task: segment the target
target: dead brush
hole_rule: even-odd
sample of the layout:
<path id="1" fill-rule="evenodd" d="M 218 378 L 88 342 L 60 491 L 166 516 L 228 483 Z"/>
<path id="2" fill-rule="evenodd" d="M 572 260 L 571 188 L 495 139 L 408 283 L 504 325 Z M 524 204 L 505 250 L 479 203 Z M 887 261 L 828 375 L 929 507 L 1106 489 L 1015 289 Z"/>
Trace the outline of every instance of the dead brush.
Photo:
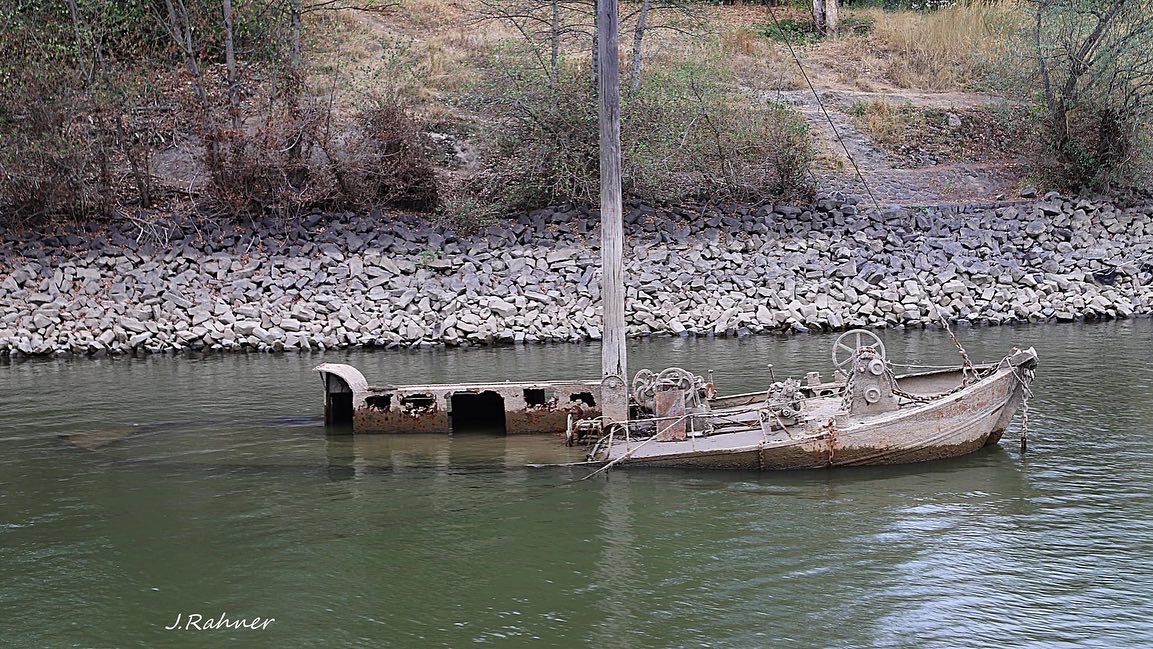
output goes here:
<path id="1" fill-rule="evenodd" d="M 268 117 L 256 128 L 221 132 L 222 172 L 212 175 L 209 191 L 212 201 L 234 214 L 259 213 L 272 210 L 290 212 L 330 202 L 335 195 L 330 183 L 317 169 L 315 154 L 319 132 L 319 118 L 310 112 L 298 111 L 296 115 L 281 114 Z"/>
<path id="2" fill-rule="evenodd" d="M 220 130 L 218 146 L 221 169 L 212 175 L 207 194 L 213 206 L 233 215 L 269 212 L 292 214 L 311 208 L 355 208 L 392 207 L 431 211 L 437 205 L 438 191 L 429 141 L 401 104 L 385 99 L 376 99 L 349 118 L 334 112 L 333 102 L 291 96 L 268 110 L 256 125 L 248 125 L 239 130 Z"/>
<path id="3" fill-rule="evenodd" d="M 386 206 L 432 212 L 438 205 L 437 179 L 433 163 L 433 145 L 404 108 L 395 101 L 382 100 L 358 113 L 341 138 L 342 145 L 337 148 L 326 142 L 322 148 L 341 198 L 356 206 Z"/>
<path id="4" fill-rule="evenodd" d="M 0 149 L 0 212 L 6 213 L 11 221 L 29 222 L 60 215 L 76 218 L 107 215 L 111 209 L 107 188 L 100 182 L 99 163 L 90 147 L 43 139 L 27 140 L 10 137 Z"/>

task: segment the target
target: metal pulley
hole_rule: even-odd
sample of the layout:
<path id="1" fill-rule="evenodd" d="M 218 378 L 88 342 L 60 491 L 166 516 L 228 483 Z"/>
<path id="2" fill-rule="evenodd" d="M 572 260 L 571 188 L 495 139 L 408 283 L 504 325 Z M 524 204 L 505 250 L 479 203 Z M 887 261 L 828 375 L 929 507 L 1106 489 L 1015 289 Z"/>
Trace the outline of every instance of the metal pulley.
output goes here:
<path id="1" fill-rule="evenodd" d="M 874 358 L 867 363 L 867 369 L 869 373 L 875 376 L 880 376 L 884 374 L 886 370 L 885 362 L 879 358 Z"/>

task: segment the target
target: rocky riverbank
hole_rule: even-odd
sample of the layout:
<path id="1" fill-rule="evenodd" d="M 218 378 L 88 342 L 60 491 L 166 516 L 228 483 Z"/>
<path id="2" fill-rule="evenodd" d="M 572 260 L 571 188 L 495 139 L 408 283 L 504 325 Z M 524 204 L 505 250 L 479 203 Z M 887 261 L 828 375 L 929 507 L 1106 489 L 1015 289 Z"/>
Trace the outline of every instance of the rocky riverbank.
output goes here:
<path id="1" fill-rule="evenodd" d="M 0 355 L 98 354 L 184 350 L 304 350 L 359 346 L 464 345 L 600 339 L 598 215 L 570 207 L 532 212 L 464 238 L 415 216 L 312 215 L 298 220 L 210 226 L 176 222 L 156 226 L 126 220 L 112 225 L 44 231 L 0 231 Z M 814 206 L 630 207 L 626 214 L 628 335 L 741 335 L 854 327 L 937 326 L 937 308 L 946 318 L 981 324 L 1123 318 L 1153 313 L 1153 203 L 1061 198 L 1053 195 L 1027 203 L 866 211 L 852 199 L 824 198 Z"/>

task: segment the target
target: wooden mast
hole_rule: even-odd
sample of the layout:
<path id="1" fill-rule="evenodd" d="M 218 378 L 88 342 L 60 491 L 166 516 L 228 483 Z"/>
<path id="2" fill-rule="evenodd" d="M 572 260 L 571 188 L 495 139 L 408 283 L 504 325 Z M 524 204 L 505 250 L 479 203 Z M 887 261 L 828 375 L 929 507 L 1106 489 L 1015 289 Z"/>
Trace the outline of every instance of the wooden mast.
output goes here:
<path id="1" fill-rule="evenodd" d="M 618 27 L 619 20 L 617 0 L 597 0 L 599 120 L 600 144 L 600 206 L 602 237 L 602 296 L 603 318 L 602 361 L 602 414 L 613 421 L 624 422 L 628 417 L 624 291 L 622 255 L 623 238 L 621 181 L 620 113 L 620 85 Z"/>

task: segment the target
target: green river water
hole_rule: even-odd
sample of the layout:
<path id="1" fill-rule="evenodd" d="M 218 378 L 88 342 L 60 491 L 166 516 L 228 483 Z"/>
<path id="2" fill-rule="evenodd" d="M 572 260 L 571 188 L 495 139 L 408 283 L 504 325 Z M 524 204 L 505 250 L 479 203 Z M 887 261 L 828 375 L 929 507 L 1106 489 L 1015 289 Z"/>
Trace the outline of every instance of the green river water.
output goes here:
<path id="1" fill-rule="evenodd" d="M 406 382 L 596 377 L 600 349 L 577 345 L 443 351 L 55 360 L 0 364 L 0 647 L 735 647 L 1149 647 L 1153 638 L 1153 322 L 1139 322 L 963 330 L 962 339 L 973 358 L 999 359 L 1012 345 L 1037 347 L 1041 361 L 1031 407 L 1029 452 L 1018 453 L 1015 424 L 1000 445 L 961 459 L 911 466 L 764 474 L 629 470 L 579 483 L 580 468 L 527 468 L 527 464 L 579 458 L 550 438 L 489 436 L 325 436 L 320 383 L 310 368 L 321 362 L 352 362 L 373 382 Z M 663 339 L 632 343 L 629 367 L 713 369 L 721 393 L 765 388 L 765 365 L 773 362 L 779 375 L 829 368 L 830 335 L 733 339 Z M 954 348 L 942 332 L 881 331 L 891 359 L 936 364 L 955 362 Z M 217 619 L 222 612 L 230 619 L 276 618 L 264 630 L 164 628 L 191 614 Z"/>

